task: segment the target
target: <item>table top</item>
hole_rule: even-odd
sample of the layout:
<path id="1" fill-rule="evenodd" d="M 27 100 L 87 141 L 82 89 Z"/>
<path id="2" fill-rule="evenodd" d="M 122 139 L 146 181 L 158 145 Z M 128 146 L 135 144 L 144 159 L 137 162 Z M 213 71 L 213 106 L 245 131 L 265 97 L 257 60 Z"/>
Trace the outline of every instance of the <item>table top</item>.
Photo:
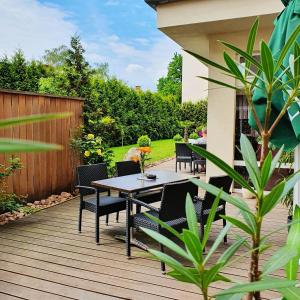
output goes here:
<path id="1" fill-rule="evenodd" d="M 168 171 L 152 170 L 148 173 L 154 174 L 158 177 L 154 180 L 150 180 L 146 179 L 144 180 L 140 180 L 141 174 L 136 174 L 111 178 L 97 181 L 93 181 L 92 184 L 94 187 L 110 189 L 123 192 L 129 193 L 133 193 L 149 189 L 160 187 L 168 183 L 177 182 L 185 180 L 190 178 L 197 177 L 197 176 L 186 174 Z"/>

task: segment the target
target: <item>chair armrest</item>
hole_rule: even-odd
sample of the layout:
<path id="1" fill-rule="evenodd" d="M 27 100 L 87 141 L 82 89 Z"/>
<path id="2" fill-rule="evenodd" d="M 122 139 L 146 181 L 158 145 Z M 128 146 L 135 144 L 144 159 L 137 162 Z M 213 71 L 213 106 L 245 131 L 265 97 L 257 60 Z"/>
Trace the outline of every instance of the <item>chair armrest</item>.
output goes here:
<path id="1" fill-rule="evenodd" d="M 156 212 L 159 212 L 159 209 L 155 207 L 153 207 L 153 206 L 146 203 L 144 203 L 144 202 L 134 198 L 131 198 L 131 201 L 136 204 L 147 208 Z"/>
<path id="2" fill-rule="evenodd" d="M 92 191 L 96 193 L 97 191 L 97 189 L 89 186 L 84 186 L 78 185 L 74 187 L 77 188 L 80 190 Z"/>
<path id="3" fill-rule="evenodd" d="M 204 201 L 204 199 L 198 196 L 196 196 L 192 199 L 194 203 L 198 202 L 199 201 Z"/>

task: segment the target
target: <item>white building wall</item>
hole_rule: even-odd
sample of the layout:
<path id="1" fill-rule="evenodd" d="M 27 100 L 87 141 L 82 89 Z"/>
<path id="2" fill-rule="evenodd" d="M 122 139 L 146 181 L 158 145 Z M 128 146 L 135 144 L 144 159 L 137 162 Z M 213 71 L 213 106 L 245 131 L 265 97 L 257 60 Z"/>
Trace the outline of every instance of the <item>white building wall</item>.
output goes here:
<path id="1" fill-rule="evenodd" d="M 182 101 L 185 102 L 190 101 L 195 102 L 207 98 L 208 94 L 208 81 L 204 80 L 197 77 L 200 76 L 208 77 L 208 69 L 205 65 L 201 63 L 191 55 L 183 51 L 183 68 L 182 91 Z"/>

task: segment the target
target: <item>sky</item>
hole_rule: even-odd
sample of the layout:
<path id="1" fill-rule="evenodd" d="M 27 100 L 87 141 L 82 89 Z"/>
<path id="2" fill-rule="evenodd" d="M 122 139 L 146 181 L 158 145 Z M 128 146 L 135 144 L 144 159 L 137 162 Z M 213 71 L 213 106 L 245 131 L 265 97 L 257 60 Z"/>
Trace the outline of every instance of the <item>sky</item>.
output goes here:
<path id="1" fill-rule="evenodd" d="M 156 12 L 142 0 L 0 0 L 0 9 L 1 13 L 0 24 L 0 55 L 6 55 L 10 56 L 18 49 L 22 49 L 27 59 L 40 59 L 43 55 L 45 50 L 57 47 L 63 44 L 68 45 L 72 35 L 76 34 L 80 36 L 86 52 L 86 57 L 91 65 L 108 62 L 110 74 L 118 77 L 133 87 L 139 85 L 144 89 L 156 90 L 157 79 L 166 74 L 168 64 L 174 53 L 181 51 L 178 46 L 156 28 Z"/>

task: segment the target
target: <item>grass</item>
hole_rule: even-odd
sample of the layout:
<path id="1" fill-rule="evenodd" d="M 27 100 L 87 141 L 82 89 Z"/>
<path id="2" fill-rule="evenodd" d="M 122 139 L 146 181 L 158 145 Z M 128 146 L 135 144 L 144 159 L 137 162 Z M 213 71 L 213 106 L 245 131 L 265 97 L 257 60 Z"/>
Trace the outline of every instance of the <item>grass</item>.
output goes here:
<path id="1" fill-rule="evenodd" d="M 155 162 L 174 156 L 175 147 L 175 143 L 173 139 L 169 139 L 165 140 L 151 141 L 151 147 L 152 151 L 149 156 L 150 160 L 149 159 L 148 163 L 151 163 Z M 134 145 L 129 145 L 110 148 L 113 150 L 114 154 L 114 162 L 121 161 L 122 161 L 125 155 L 129 150 L 130 148 L 137 147 L 137 144 L 132 144 Z"/>

